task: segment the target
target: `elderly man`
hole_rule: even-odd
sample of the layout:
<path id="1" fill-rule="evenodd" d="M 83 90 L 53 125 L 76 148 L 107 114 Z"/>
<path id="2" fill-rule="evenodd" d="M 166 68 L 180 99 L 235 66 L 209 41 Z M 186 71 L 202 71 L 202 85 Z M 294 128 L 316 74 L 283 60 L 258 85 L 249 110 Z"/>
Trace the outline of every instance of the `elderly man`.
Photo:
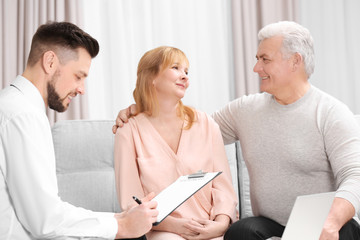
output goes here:
<path id="1" fill-rule="evenodd" d="M 359 226 L 352 218 L 359 209 L 360 199 L 360 130 L 352 114 L 345 105 L 310 84 L 308 80 L 314 69 L 314 54 L 312 37 L 307 29 L 293 22 L 278 22 L 264 27 L 258 34 L 260 42 L 256 56 L 257 60 L 254 70 L 260 76 L 262 93 L 242 97 L 232 102 L 213 115 L 221 130 L 225 143 L 231 143 L 240 139 L 245 161 L 249 171 L 251 200 L 253 210 L 255 217 L 240 220 L 231 226 L 224 239 L 266 239 L 272 236 L 281 237 L 296 197 L 300 195 L 332 191 L 336 191 L 336 196 L 323 229 L 320 239 L 338 239 L 340 234 L 340 239 L 360 239 Z"/>
<path id="2" fill-rule="evenodd" d="M 336 191 L 336 195 L 321 234 L 320 240 L 331 239 L 356 240 L 360 239 L 359 225 L 353 218 L 360 206 L 360 129 L 351 112 L 344 104 L 313 86 L 308 81 L 314 70 L 314 57 L 313 40 L 308 30 L 297 23 L 285 21 L 267 25 L 258 34 L 260 42 L 256 56 L 257 60 L 254 70 L 260 76 L 262 93 L 245 96 L 235 100 L 213 114 L 213 117 L 220 127 L 225 144 L 229 144 L 239 140 L 243 151 L 243 156 L 249 172 L 251 201 L 254 217 L 242 219 L 233 224 L 225 235 L 225 239 L 260 240 L 274 236 L 281 237 L 297 196 L 323 192 Z M 120 111 L 113 130 L 122 125 L 130 115 L 130 109 Z"/>
<path id="3" fill-rule="evenodd" d="M 47 106 L 59 112 L 65 111 L 74 97 L 78 94 L 84 94 L 84 82 L 88 74 L 92 58 L 98 54 L 99 46 L 96 40 L 73 24 L 64 22 L 59 23 L 55 22 L 40 26 L 34 36 L 26 68 L 22 75 L 17 77 L 10 86 L 0 91 L 0 239 L 46 239 L 76 237 L 98 237 L 110 239 L 119 238 L 133 238 L 142 236 L 150 229 L 157 216 L 156 202 L 149 201 L 153 196 L 148 196 L 144 199 L 142 204 L 119 214 L 94 212 L 73 206 L 61 200 L 58 195 L 54 152 L 50 126 L 45 111 Z"/>

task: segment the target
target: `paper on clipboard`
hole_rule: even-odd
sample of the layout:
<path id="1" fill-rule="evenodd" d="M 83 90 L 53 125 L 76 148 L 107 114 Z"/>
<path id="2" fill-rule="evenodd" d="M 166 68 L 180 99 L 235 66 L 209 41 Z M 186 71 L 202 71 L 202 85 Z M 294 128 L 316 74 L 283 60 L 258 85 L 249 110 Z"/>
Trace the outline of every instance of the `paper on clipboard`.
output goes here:
<path id="1" fill-rule="evenodd" d="M 158 194 L 153 200 L 158 203 L 157 209 L 159 213 L 157 220 L 153 225 L 157 225 L 178 207 L 199 190 L 216 177 L 222 172 L 211 172 L 207 173 L 199 172 L 194 174 L 182 176 L 180 177 L 173 183 Z"/>

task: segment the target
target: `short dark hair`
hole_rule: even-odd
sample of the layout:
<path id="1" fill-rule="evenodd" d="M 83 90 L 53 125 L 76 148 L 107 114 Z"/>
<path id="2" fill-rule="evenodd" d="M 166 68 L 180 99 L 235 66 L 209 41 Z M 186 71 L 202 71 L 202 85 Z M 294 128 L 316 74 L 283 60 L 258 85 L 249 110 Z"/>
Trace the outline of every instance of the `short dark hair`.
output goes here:
<path id="1" fill-rule="evenodd" d="M 96 57 L 99 51 L 99 45 L 96 39 L 95 39 L 74 24 L 67 22 L 48 22 L 48 23 L 41 25 L 37 30 L 33 37 L 30 51 L 28 59 L 28 65 L 33 66 L 42 56 L 45 52 L 51 50 L 58 54 L 62 50 L 69 50 L 74 51 L 80 48 L 84 48 L 89 54 L 92 58 Z"/>

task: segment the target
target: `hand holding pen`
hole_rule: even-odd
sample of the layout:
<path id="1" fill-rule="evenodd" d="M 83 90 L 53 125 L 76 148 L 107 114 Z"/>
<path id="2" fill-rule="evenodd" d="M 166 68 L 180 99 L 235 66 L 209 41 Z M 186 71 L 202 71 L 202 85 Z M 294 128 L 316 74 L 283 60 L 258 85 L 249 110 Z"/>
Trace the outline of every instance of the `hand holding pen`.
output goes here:
<path id="1" fill-rule="evenodd" d="M 139 204 L 139 205 L 142 204 L 142 201 L 135 196 L 131 197 L 135 200 L 135 202 Z"/>

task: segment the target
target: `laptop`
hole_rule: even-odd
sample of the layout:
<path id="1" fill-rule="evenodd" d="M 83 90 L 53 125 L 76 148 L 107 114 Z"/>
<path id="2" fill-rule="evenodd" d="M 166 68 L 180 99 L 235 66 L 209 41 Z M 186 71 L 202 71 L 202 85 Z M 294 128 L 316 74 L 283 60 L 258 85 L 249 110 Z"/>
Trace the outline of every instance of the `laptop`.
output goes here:
<path id="1" fill-rule="evenodd" d="M 322 229 L 331 207 L 333 201 L 335 196 L 335 192 L 326 192 L 326 193 L 298 196 L 295 202 L 285 229 L 281 240 L 318 240 L 320 236 Z"/>

